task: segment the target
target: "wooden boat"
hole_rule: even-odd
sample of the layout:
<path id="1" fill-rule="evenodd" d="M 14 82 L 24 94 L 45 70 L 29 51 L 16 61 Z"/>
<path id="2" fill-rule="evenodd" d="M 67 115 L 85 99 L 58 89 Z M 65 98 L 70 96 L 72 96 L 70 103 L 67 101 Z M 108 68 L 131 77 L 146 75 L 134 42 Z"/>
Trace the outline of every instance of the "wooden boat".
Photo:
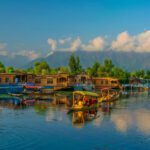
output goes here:
<path id="1" fill-rule="evenodd" d="M 25 99 L 27 100 L 23 100 L 22 103 L 22 104 L 27 105 L 32 105 L 36 102 L 35 101 L 34 99 Z"/>
<path id="2" fill-rule="evenodd" d="M 8 95 L 16 97 L 20 97 L 24 95 L 21 93 L 8 93 Z"/>
<path id="3" fill-rule="evenodd" d="M 109 88 L 105 88 L 101 90 L 101 98 L 99 100 L 103 102 L 108 101 L 112 101 L 116 100 L 120 97 L 120 93 L 113 89 Z"/>
<path id="4" fill-rule="evenodd" d="M 97 110 L 97 109 L 92 110 L 94 109 L 90 110 L 80 111 L 74 111 L 72 114 L 72 123 L 74 127 L 78 128 L 82 128 L 84 125 L 84 124 L 92 121 L 100 117 L 100 115 L 98 115 Z"/>
<path id="5" fill-rule="evenodd" d="M 99 107 L 99 99 L 98 101 L 99 95 L 97 93 L 85 91 L 76 91 L 74 92 L 73 93 L 73 103 L 71 109 L 70 107 L 70 111 L 77 111 L 84 110 L 88 110 Z"/>
<path id="6" fill-rule="evenodd" d="M 24 88 L 28 90 L 37 90 L 41 88 L 41 86 L 29 85 L 24 85 Z"/>

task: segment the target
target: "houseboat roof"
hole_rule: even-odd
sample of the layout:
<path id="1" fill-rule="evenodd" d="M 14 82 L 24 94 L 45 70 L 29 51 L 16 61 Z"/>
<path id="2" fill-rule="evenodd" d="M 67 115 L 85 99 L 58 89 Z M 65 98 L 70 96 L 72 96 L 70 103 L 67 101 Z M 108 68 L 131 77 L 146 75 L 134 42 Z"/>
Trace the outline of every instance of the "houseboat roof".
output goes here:
<path id="1" fill-rule="evenodd" d="M 119 80 L 116 78 L 106 77 L 100 78 L 102 77 L 96 77 L 92 79 L 101 80 L 111 80 L 109 81 L 115 80 Z"/>
<path id="2" fill-rule="evenodd" d="M 72 93 L 75 94 L 80 94 L 86 96 L 84 95 L 97 97 L 100 96 L 96 93 L 85 91 L 76 91 Z"/>

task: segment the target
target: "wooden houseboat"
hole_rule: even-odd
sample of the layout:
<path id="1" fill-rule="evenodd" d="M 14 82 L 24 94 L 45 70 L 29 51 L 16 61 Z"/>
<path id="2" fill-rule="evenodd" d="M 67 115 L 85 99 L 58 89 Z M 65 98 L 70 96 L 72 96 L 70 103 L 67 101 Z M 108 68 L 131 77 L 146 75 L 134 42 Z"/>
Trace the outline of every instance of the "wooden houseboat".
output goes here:
<path id="1" fill-rule="evenodd" d="M 93 78 L 93 83 L 95 87 L 95 89 L 101 89 L 106 88 L 119 89 L 121 86 L 118 79 L 114 78 L 107 78 L 109 77 L 105 78 L 101 78 L 97 77 L 95 78 Z"/>
<path id="2" fill-rule="evenodd" d="M 92 91 L 94 87 L 93 83 L 92 85 L 92 80 L 87 74 L 83 73 L 79 74 L 75 76 L 69 76 L 68 82 L 70 86 L 71 85 L 75 91 L 80 91 L 78 90 L 83 91 Z"/>
<path id="3" fill-rule="evenodd" d="M 51 75 L 40 75 L 36 76 L 34 81 L 36 86 L 48 86 L 53 87 L 53 90 L 66 90 L 70 88 L 69 86 L 68 79 L 69 75 L 68 74 L 60 73 L 61 74 Z"/>

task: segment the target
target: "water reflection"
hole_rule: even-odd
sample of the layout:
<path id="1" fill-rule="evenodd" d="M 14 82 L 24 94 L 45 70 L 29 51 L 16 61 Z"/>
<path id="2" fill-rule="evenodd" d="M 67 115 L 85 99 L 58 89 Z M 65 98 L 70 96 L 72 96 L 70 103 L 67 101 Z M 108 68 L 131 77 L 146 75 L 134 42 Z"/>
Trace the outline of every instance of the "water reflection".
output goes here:
<path id="1" fill-rule="evenodd" d="M 10 97 L 6 99 L 1 99 L 0 102 L 0 112 L 3 111 L 3 108 L 11 109 L 15 110 L 16 109 L 22 109 L 33 108 L 34 111 L 37 115 L 44 116 L 46 122 L 62 121 L 63 122 L 66 118 L 70 119 L 71 122 L 74 128 L 82 128 L 88 123 L 93 125 L 99 127 L 105 122 L 107 117 L 107 122 L 108 124 L 112 123 L 112 124 L 118 132 L 124 133 L 128 132 L 131 128 L 133 128 L 142 133 L 148 135 L 150 135 L 150 106 L 149 97 L 147 97 L 145 93 L 139 93 L 135 92 L 135 93 L 131 92 L 133 93 L 125 93 L 119 101 L 111 102 L 105 102 L 102 104 L 100 108 L 92 110 L 82 111 L 77 111 L 70 113 L 72 114 L 67 115 L 68 107 L 68 103 L 72 103 L 71 102 L 70 96 L 68 99 L 68 95 L 62 95 L 60 94 L 51 96 L 48 100 L 35 100 L 33 104 L 33 99 L 29 99 L 29 97 L 20 98 Z M 21 103 L 25 100 L 29 100 L 27 104 Z M 32 103 L 30 103 L 30 100 L 32 100 Z M 147 94 L 149 95 L 148 91 Z"/>
<path id="2" fill-rule="evenodd" d="M 124 111 L 120 111 L 116 112 L 111 115 L 111 120 L 114 124 L 117 130 L 121 132 L 128 132 L 126 131 L 132 127 L 137 127 L 138 130 L 144 134 L 149 134 L 150 136 L 150 110 L 148 109 L 143 109 L 145 108 L 141 109 L 140 109 L 132 111 L 127 111 L 129 110 Z"/>
<path id="3" fill-rule="evenodd" d="M 91 122 L 97 118 L 101 116 L 98 115 L 98 110 L 94 109 L 96 110 L 79 111 L 76 111 L 72 113 L 72 123 L 74 127 L 81 128 L 83 127 L 85 123 L 90 122 Z"/>

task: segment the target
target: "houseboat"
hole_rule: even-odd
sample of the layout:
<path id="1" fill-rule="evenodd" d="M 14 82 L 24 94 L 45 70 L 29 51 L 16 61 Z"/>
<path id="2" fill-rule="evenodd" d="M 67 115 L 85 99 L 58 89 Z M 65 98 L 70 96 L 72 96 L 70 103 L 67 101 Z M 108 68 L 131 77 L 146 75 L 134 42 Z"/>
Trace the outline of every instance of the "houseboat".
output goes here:
<path id="1" fill-rule="evenodd" d="M 75 76 L 69 76 L 69 80 L 68 81 L 71 86 L 72 86 L 74 91 L 92 91 L 94 89 L 94 85 L 92 84 L 92 80 L 87 74 L 83 73 L 79 74 Z"/>
<path id="2" fill-rule="evenodd" d="M 106 88 L 117 89 L 121 88 L 121 86 L 118 79 L 114 78 L 103 78 L 95 77 L 97 78 L 93 78 L 93 83 L 95 87 L 95 89 L 101 89 Z"/>
<path id="3" fill-rule="evenodd" d="M 63 90 L 70 90 L 68 89 L 72 87 L 69 86 L 68 79 L 69 75 L 64 73 L 58 73 L 60 74 L 50 75 L 39 75 L 35 77 L 35 85 L 38 86 L 42 86 L 40 87 L 46 86 L 51 88 L 49 89 L 53 89 L 54 91 Z"/>
<path id="4" fill-rule="evenodd" d="M 7 93 L 15 94 L 22 93 L 24 89 L 23 90 L 23 86 L 22 84 L 26 82 L 32 81 L 33 80 L 33 76 L 32 74 L 16 73 L 0 73 L 0 94 L 9 94 Z"/>

